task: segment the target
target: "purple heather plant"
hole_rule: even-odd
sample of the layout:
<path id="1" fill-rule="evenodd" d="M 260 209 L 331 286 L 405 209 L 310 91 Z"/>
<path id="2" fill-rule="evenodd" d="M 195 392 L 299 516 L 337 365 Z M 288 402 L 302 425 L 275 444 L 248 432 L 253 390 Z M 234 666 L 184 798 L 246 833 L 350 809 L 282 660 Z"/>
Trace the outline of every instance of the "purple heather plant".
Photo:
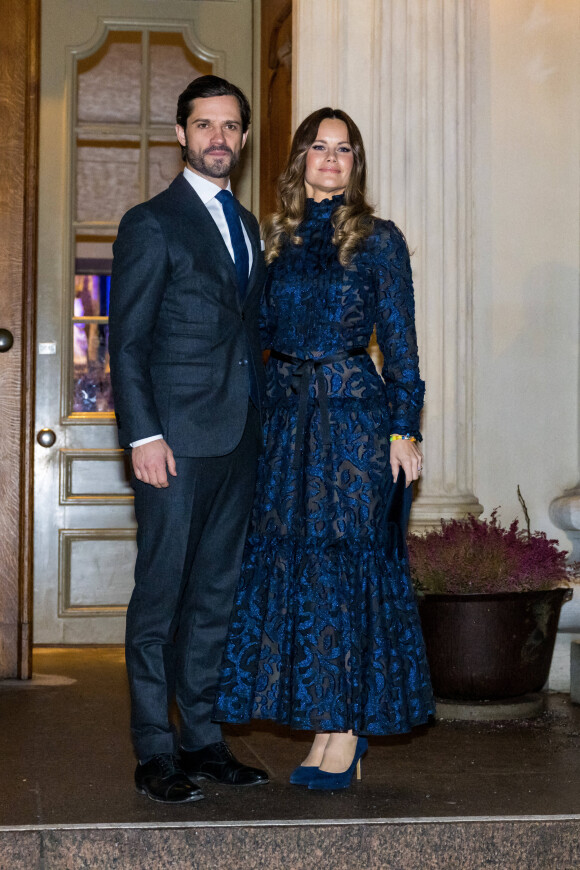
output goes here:
<path id="1" fill-rule="evenodd" d="M 557 540 L 547 538 L 545 533 L 520 530 L 517 518 L 507 529 L 500 525 L 497 507 L 488 519 L 482 520 L 472 516 L 459 520 L 441 520 L 440 528 L 423 535 L 409 534 L 408 541 L 411 576 L 418 592 L 456 594 L 513 592 L 546 590 L 566 585 L 574 567 L 566 563 L 567 552 L 559 549 Z"/>

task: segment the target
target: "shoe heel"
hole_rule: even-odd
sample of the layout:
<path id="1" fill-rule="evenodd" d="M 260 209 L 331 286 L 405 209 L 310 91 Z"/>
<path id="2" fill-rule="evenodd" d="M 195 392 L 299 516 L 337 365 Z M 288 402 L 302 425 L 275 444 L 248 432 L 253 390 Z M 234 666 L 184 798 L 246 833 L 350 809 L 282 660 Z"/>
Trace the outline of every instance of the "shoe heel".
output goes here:
<path id="1" fill-rule="evenodd" d="M 360 757 L 359 759 L 356 766 L 356 778 L 358 782 L 362 781 L 362 760 Z"/>

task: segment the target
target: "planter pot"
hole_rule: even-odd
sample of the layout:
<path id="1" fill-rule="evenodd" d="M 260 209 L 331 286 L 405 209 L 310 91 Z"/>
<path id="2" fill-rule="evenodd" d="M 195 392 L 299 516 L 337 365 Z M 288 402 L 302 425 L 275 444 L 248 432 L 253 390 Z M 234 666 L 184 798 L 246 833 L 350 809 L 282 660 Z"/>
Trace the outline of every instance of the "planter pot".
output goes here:
<path id="1" fill-rule="evenodd" d="M 563 601 L 573 597 L 570 589 L 556 589 L 547 591 L 514 593 L 453 595 L 429 594 L 419 597 L 418 602 L 434 692 L 437 697 L 454 700 L 490 700 L 517 697 L 541 690 L 548 677 L 561 608 Z"/>

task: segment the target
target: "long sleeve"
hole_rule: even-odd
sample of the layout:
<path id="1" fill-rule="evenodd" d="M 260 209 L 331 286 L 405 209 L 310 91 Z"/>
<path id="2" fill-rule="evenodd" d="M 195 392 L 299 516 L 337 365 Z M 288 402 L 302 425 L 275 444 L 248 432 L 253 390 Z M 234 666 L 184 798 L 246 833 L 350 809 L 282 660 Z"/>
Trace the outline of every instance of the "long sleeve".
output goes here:
<path id="1" fill-rule="evenodd" d="M 159 310 L 164 296 L 169 265 L 166 242 L 158 222 L 145 207 L 137 207 L 126 214 L 121 223 L 115 244 L 111 288 L 109 343 L 112 383 L 121 446 L 162 433 L 162 428 L 155 402 L 149 362 Z"/>
<path id="2" fill-rule="evenodd" d="M 420 377 L 414 314 L 414 299 L 411 269 L 408 249 L 404 237 L 394 224 L 390 222 L 386 226 L 386 232 L 381 235 L 381 243 L 377 258 L 377 340 L 384 357 L 384 363 L 382 373 L 386 386 L 392 421 L 391 432 L 402 434 L 412 434 L 420 441 L 419 423 L 424 396 L 425 386 Z"/>

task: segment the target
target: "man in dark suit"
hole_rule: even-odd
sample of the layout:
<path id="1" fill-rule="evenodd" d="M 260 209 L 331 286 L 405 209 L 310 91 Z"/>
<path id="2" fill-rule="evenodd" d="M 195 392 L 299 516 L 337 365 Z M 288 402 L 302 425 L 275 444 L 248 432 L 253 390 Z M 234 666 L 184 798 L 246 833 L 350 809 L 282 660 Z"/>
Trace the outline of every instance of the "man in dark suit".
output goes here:
<path id="1" fill-rule="evenodd" d="M 126 656 L 131 695 L 131 730 L 139 763 L 135 775 L 136 789 L 157 801 L 176 803 L 201 799 L 198 778 L 245 786 L 267 782 L 266 772 L 239 763 L 223 741 L 219 724 L 211 721 L 213 702 L 254 489 L 257 458 L 261 443 L 260 402 L 263 378 L 257 320 L 264 268 L 256 219 L 233 198 L 228 179 L 246 141 L 250 117 L 249 101 L 237 87 L 213 75 L 195 79 L 178 98 L 176 134 L 187 166 L 166 191 L 129 211 L 122 219 L 115 244 L 111 291 L 109 347 L 120 446 L 131 448 L 138 548 L 134 589 L 127 613 Z M 174 695 L 181 715 L 180 745 L 167 711 Z"/>

